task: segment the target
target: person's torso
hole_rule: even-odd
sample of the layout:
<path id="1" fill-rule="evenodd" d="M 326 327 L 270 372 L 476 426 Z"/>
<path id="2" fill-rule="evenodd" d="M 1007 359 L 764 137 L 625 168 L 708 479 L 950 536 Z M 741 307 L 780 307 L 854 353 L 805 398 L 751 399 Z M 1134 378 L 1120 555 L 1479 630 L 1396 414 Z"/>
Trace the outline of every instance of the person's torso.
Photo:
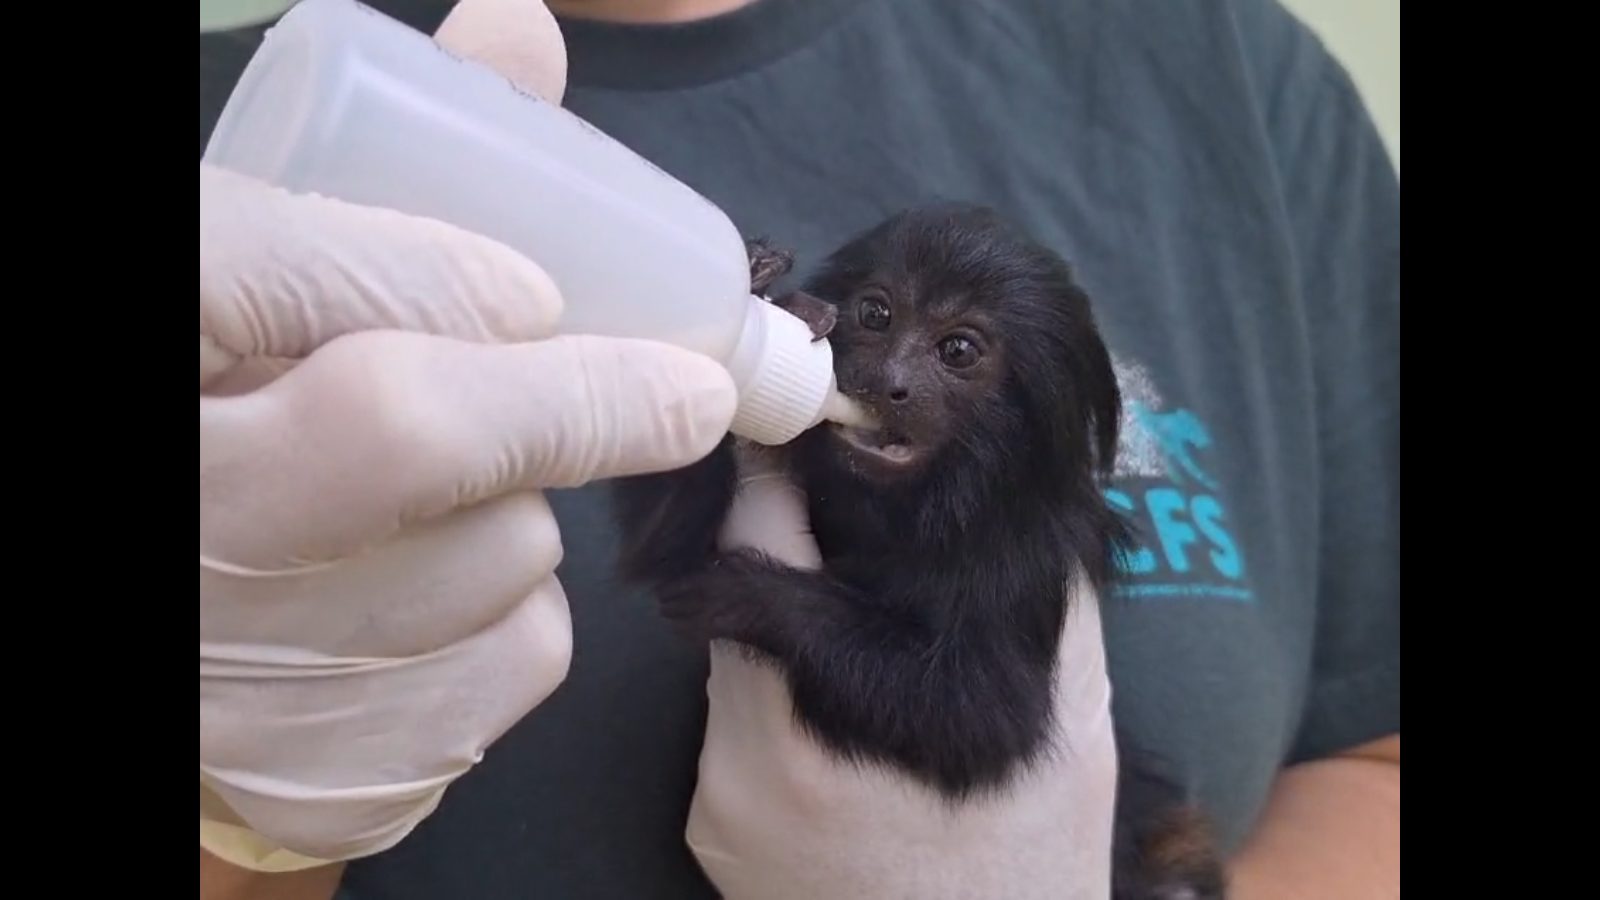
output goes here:
<path id="1" fill-rule="evenodd" d="M 638 34 L 585 26 L 568 32 L 575 76 L 566 105 L 719 204 L 742 230 L 796 249 L 801 272 L 854 232 L 901 208 L 941 198 L 983 202 L 1014 218 L 1070 261 L 1089 293 L 1120 368 L 1127 409 L 1118 478 L 1110 496 L 1141 530 L 1141 546 L 1103 612 L 1117 716 L 1187 779 L 1231 846 L 1250 825 L 1287 750 L 1304 696 L 1314 619 L 1314 423 L 1308 341 L 1279 194 L 1230 21 L 1207 4 L 999 2 L 927 4 L 914 0 L 882 0 L 797 13 L 792 2 L 746 9 L 743 23 L 678 28 L 653 45 Z M 417 898 L 684 898 L 713 896 L 683 842 L 706 713 L 706 655 L 679 641 L 646 596 L 618 585 L 605 485 L 554 495 L 567 553 L 559 573 L 571 602 L 576 644 L 569 681 L 489 751 L 482 765 L 450 789 L 437 813 L 394 851 L 352 865 L 345 889 L 354 900 Z M 637 44 L 668 60 L 788 24 L 805 34 L 741 68 L 692 61 L 650 83 L 646 71 L 607 80 L 607 53 Z M 251 41 L 228 51 L 225 38 L 202 40 L 202 140 Z M 419 27 L 436 25 L 440 11 L 408 16 Z M 207 74 L 207 52 L 235 55 Z"/>

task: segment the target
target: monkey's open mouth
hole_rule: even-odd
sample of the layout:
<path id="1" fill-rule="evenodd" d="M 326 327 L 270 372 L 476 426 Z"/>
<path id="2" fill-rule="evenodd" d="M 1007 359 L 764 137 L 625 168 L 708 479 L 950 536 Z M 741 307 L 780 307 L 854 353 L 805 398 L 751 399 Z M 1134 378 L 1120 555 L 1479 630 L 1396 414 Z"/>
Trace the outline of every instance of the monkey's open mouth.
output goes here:
<path id="1" fill-rule="evenodd" d="M 860 452 L 890 465 L 897 466 L 907 465 L 916 459 L 918 454 L 903 436 L 891 430 L 876 430 L 837 426 L 834 430 L 847 445 Z"/>

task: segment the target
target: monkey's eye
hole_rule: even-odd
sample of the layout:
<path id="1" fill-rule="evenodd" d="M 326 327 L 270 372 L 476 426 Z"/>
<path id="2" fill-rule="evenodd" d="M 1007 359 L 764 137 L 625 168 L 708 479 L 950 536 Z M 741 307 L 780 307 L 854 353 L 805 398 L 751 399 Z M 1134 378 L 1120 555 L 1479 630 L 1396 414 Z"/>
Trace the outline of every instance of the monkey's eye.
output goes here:
<path id="1" fill-rule="evenodd" d="M 880 331 L 888 329 L 891 319 L 890 308 L 881 298 L 870 296 L 861 300 L 858 305 L 858 320 L 863 327 L 869 330 Z"/>
<path id="2" fill-rule="evenodd" d="M 951 369 L 966 369 L 977 363 L 982 355 L 976 344 L 967 338 L 959 336 L 950 336 L 942 340 L 938 346 L 939 357 L 942 363 Z"/>

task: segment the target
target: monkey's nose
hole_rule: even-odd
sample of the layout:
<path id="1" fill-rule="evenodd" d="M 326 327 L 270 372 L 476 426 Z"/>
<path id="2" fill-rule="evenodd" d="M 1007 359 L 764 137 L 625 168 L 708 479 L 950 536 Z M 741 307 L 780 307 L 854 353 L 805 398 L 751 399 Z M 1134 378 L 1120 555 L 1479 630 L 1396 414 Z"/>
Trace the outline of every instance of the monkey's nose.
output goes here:
<path id="1" fill-rule="evenodd" d="M 889 391 L 889 398 L 891 402 L 897 404 L 906 402 L 909 398 L 909 391 L 903 388 L 894 388 Z"/>

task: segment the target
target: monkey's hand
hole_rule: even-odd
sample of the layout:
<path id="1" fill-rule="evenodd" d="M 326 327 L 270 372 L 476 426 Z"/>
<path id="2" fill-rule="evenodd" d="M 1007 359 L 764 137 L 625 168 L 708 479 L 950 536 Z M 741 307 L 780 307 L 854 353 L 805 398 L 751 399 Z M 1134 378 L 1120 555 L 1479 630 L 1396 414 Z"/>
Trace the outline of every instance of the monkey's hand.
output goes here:
<path id="1" fill-rule="evenodd" d="M 850 630 L 860 625 L 860 612 L 850 589 L 821 572 L 790 566 L 759 550 L 745 548 L 723 552 L 706 570 L 665 583 L 659 593 L 662 613 L 690 638 L 703 641 L 728 640 L 737 642 L 787 663 L 810 642 L 834 629 Z"/>
<path id="2" fill-rule="evenodd" d="M 746 248 L 750 263 L 752 294 L 765 295 L 770 287 L 793 268 L 794 257 L 791 252 L 774 247 L 766 239 L 758 238 L 746 241 Z M 837 309 L 831 304 L 798 290 L 772 300 L 774 305 L 791 313 L 806 323 L 812 332 L 814 341 L 821 341 L 831 332 L 837 321 Z"/>
<path id="3" fill-rule="evenodd" d="M 837 325 L 837 308 L 832 304 L 804 292 L 795 291 L 772 301 L 777 306 L 799 318 L 807 324 L 813 335 L 813 341 L 819 341 L 827 337 Z"/>
<path id="4" fill-rule="evenodd" d="M 772 246 L 770 242 L 763 238 L 746 240 L 746 250 L 750 262 L 751 284 L 751 292 L 757 294 L 765 294 L 770 287 L 793 268 L 794 257 L 791 252 Z"/>
<path id="5" fill-rule="evenodd" d="M 718 537 L 719 548 L 708 565 L 666 582 L 659 592 L 663 614 L 690 637 L 697 640 L 733 640 L 773 652 L 773 643 L 783 626 L 775 599 L 792 580 L 815 576 L 821 564 L 820 554 L 810 530 L 804 494 L 789 478 L 778 453 L 737 442 L 729 448 L 737 470 L 737 483 Z"/>

